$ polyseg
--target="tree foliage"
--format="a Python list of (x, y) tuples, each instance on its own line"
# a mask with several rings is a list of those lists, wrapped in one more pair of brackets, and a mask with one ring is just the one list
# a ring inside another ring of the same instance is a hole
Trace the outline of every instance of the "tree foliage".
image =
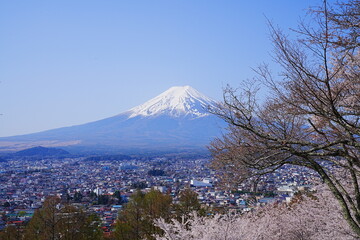
[(24, 239), (23, 236), (23, 226), (19, 226), (9, 225), (4, 230), (0, 232), (0, 239), (3, 240), (19, 240)]
[(174, 209), (176, 217), (178, 220), (184, 219), (186, 220), (191, 217), (191, 215), (195, 212), (199, 215), (205, 215), (205, 210), (201, 205), (197, 197), (198, 197), (197, 193), (193, 191), (190, 189), (186, 189), (181, 192), (180, 191), (179, 199), (179, 203), (174, 205)]
[(48, 197), (45, 201), (42, 208), (35, 211), (34, 215), (26, 227), (25, 232), (24, 239), (29, 240), (53, 240), (57, 239), (76, 240), (95, 240), (102, 239), (102, 233), (99, 227), (99, 219), (94, 215), (89, 215), (81, 210), (70, 205), (61, 206), (59, 197)]
[(204, 215), (204, 210), (201, 206), (197, 198), (197, 194), (189, 189), (187, 189), (180, 193), (179, 203), (175, 204), (172, 203), (172, 197), (155, 190), (152, 190), (148, 193), (144, 193), (139, 190), (131, 196), (130, 201), (125, 206), (123, 210), (119, 213), (119, 217), (117, 221), (114, 236), (115, 239), (127, 240), (146, 239), (154, 239), (155, 234), (159, 236), (164, 234), (162, 229), (155, 225), (155, 221), (160, 218), (166, 221), (170, 221), (170, 219), (189, 219), (194, 212)]
[(171, 215), (171, 206), (172, 200), (171, 196), (162, 194), (158, 191), (153, 190), (145, 194), (138, 190), (133, 196), (132, 194), (130, 201), (126, 204), (124, 209), (119, 213), (120, 215), (118, 220), (116, 224), (115, 235), (116, 239), (126, 240), (133, 239), (133, 240), (140, 239), (153, 239), (153, 235), (156, 233), (160, 233), (163, 231), (154, 225), (153, 221), (158, 218), (170, 219)]
[(124, 202), (124, 200), (122, 196), (121, 197), (121, 192), (117, 190), (117, 191), (114, 192), (113, 197), (117, 199), (116, 204), (123, 204)]
[[(312, 10), (312, 25), (302, 23), (296, 31), (300, 38), (292, 41), (279, 30), (270, 24), (274, 49), (274, 59), (283, 68), (279, 78), (275, 78), (268, 67), (264, 65), (255, 70), (257, 75), (253, 81), (245, 82), (237, 91), (229, 87), (224, 90), (224, 101), (213, 112), (228, 122), (228, 133), (212, 142), (210, 149), (214, 157), (213, 164), (225, 180), (240, 180), (266, 174), (275, 170), (286, 164), (304, 166), (317, 172), (321, 178), (329, 187), (341, 207), (343, 216), (356, 234), (360, 236), (360, 190), (358, 181), (360, 166), (360, 70), (359, 32), (360, 0), (342, 1), (330, 7), (325, 0), (323, 6)], [(270, 89), (269, 97), (261, 104), (258, 99), (258, 89), (263, 83)]]

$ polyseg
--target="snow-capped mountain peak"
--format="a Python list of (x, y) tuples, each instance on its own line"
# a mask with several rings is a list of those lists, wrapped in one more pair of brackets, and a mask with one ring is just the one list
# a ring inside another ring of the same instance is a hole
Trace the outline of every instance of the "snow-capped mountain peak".
[(175, 86), (177, 87), (172, 87), (154, 98), (148, 101), (141, 105), (137, 106), (133, 108), (128, 111), (129, 119), (137, 116), (142, 116), (147, 117), (151, 116), (166, 115), (174, 117), (186, 116), (195, 117), (193, 118), (201, 117), (209, 115), (206, 110), (209, 106), (213, 106), (216, 102), (199, 92), (195, 89), (189, 86)]
[(221, 136), (221, 128), (226, 126), (226, 123), (216, 116), (208, 113), (207, 107), (217, 105), (214, 101), (188, 86), (182, 87), (173, 87), (156, 97), (141, 105), (120, 114), (108, 118), (75, 126), (54, 129), (42, 132), (19, 136), (15, 136), (7, 138), (0, 138), (0, 147), (2, 143), (10, 150), (24, 147), (45, 146), (50, 147), (60, 146), (62, 147), (67, 146), (80, 151), (98, 151), (107, 153), (112, 151), (119, 152), (128, 151), (138, 153), (138, 150), (145, 151), (164, 151), (166, 152), (177, 151), (175, 152), (204, 149), (214, 137)]

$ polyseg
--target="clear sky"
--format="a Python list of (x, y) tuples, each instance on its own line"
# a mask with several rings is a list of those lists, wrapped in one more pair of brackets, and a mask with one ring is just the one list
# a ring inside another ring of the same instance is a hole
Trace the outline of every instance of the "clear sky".
[(271, 61), (269, 54), (272, 51), (266, 17), (285, 30), (296, 26), (300, 18), (304, 16), (308, 7), (322, 2), (315, 0), (129, 0), (76, 0), (40, 1), (0, 0), (0, 114), (0, 136), (16, 135), (90, 122), (115, 115), (144, 102), (173, 86), (189, 85), (201, 92), (217, 100), (221, 99), (222, 89), (227, 84), (237, 87), (240, 80), (250, 78), (254, 75), (251, 69), (261, 63)]

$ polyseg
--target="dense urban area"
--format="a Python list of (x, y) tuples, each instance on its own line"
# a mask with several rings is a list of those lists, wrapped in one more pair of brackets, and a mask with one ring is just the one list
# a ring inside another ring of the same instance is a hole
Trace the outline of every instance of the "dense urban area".
[(311, 183), (318, 178), (315, 174), (299, 167), (284, 167), (265, 177), (258, 179), (255, 185), (249, 182), (238, 185), (237, 189), (227, 190), (226, 186), (220, 183), (215, 171), (209, 167), (210, 158), (197, 156), (188, 157), (179, 155), (165, 156), (160, 157), (115, 155), (109, 156), (47, 158), (36, 159), (23, 156), (18, 156), (3, 160), (0, 164), (0, 180), (2, 184), (0, 188), (0, 212), (2, 216), (0, 220), (0, 230), (12, 225), (23, 225), (30, 221), (36, 209), (41, 208), (46, 198), (50, 196), (58, 196), (61, 200), (60, 204), (70, 204), (83, 209), (89, 213), (96, 213), (100, 220), (102, 230), (105, 235), (112, 232), (119, 212), (128, 201), (132, 195), (140, 189), (144, 192), (148, 192), (152, 189), (171, 196), (175, 204), (179, 199), (179, 194), (186, 189), (190, 189), (196, 193), (199, 201), (207, 210), (207, 214), (230, 209), (240, 212), (248, 211), (257, 206), (272, 202), (289, 202), (296, 192), (311, 189)]

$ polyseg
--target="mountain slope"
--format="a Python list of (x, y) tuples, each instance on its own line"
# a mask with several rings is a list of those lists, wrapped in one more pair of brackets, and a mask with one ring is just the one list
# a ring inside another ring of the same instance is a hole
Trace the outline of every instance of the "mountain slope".
[(38, 133), (4, 138), (0, 138), (0, 147), (2, 142), (7, 142), (35, 144), (41, 140), (41, 145), (46, 146), (43, 142), (48, 142), (55, 146), (58, 144), (62, 146), (66, 145), (74, 147), (90, 147), (93, 149), (147, 149), (151, 150), (162, 149), (187, 149), (204, 148), (214, 137), (219, 135), (221, 128), (225, 125), (221, 120), (214, 116), (209, 114), (206, 110), (209, 106), (214, 106), (215, 102), (189, 86), (182, 87), (173, 87), (143, 104), (133, 108), (121, 114), (109, 118), (76, 126), (62, 128), (50, 130)]

